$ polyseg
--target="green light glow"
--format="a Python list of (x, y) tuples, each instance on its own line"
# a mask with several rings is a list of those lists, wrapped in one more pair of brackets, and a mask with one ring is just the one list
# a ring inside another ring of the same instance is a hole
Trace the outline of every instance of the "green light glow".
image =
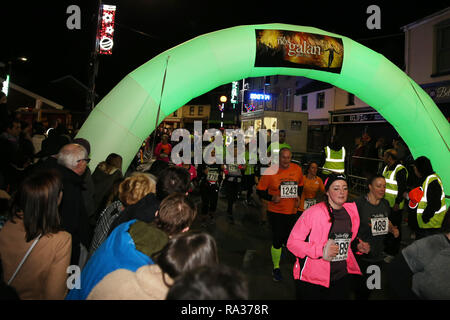
[[(122, 154), (124, 169), (128, 167), (143, 141), (154, 129), (167, 56), (170, 56), (162, 101), (159, 122), (192, 99), (222, 85), (250, 77), (277, 75), (302, 76), (328, 83), (354, 94), (370, 106), (377, 110), (398, 132), (407, 144), (414, 158), (424, 155), (430, 159), (435, 170), (441, 176), (446, 191), (450, 190), (450, 126), (429, 95), (402, 71), (382, 55), (348, 38), (310, 27), (280, 24), (265, 24), (233, 27), (197, 37), (166, 51), (155, 57), (129, 74), (95, 107), (77, 135), (90, 141), (92, 151), (90, 164), (93, 168), (111, 152)], [(341, 72), (337, 73), (308, 69), (280, 67), (254, 67), (256, 46), (255, 41), (255, 29), (287, 30), (325, 35), (341, 38), (344, 46), (344, 59)]]

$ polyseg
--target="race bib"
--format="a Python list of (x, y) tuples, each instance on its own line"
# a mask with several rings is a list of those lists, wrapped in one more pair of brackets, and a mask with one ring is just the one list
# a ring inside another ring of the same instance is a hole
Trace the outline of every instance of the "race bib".
[(348, 251), (350, 246), (351, 240), (351, 233), (333, 233), (330, 238), (334, 240), (334, 242), (338, 245), (339, 249), (338, 253), (331, 261), (333, 262), (346, 260), (348, 256)]
[(228, 170), (230, 174), (236, 174), (240, 173), (239, 165), (235, 164), (232, 164), (228, 165)]
[(297, 198), (298, 194), (298, 186), (297, 182), (293, 181), (282, 181), (280, 187), (280, 197), (283, 198)]
[(214, 183), (218, 181), (219, 173), (220, 172), (214, 171), (209, 171), (207, 175), (207, 179), (209, 182)]
[(305, 210), (314, 205), (317, 203), (316, 199), (305, 199), (304, 202), (304, 210)]
[(381, 217), (377, 218), (371, 218), (371, 225), (372, 235), (375, 236), (384, 235), (388, 233), (388, 227), (389, 221), (387, 217)]

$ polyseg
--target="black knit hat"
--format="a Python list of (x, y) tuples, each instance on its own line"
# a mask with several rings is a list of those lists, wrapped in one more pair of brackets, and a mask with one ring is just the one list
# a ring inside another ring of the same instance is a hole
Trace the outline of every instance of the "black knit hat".
[(325, 180), (324, 184), (325, 190), (326, 191), (328, 191), (329, 188), (334, 181), (338, 180), (342, 180), (347, 181), (347, 178), (345, 174), (343, 174), (331, 173)]

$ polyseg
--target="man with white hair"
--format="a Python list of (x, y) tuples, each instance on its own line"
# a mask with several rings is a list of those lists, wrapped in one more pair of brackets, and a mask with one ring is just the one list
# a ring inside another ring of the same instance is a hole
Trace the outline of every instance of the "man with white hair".
[(59, 208), (61, 216), (61, 223), (64, 229), (72, 235), (72, 252), (71, 265), (79, 265), (81, 269), (84, 264), (83, 257), (80, 258), (81, 245), (89, 249), (91, 237), (87, 213), (84, 204), (82, 193), (84, 186), (82, 175), (85, 171), (90, 160), (87, 151), (82, 145), (71, 143), (62, 147), (57, 155), (58, 169), (61, 173), (63, 180), (63, 197)]

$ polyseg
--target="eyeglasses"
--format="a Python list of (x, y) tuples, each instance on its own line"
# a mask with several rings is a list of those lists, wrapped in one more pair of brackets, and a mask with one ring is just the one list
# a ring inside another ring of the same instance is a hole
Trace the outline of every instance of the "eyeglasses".
[(77, 160), (77, 163), (81, 161), (86, 161), (86, 163), (89, 163), (91, 159), (89, 158), (83, 158), (85, 159), (81, 159)]

